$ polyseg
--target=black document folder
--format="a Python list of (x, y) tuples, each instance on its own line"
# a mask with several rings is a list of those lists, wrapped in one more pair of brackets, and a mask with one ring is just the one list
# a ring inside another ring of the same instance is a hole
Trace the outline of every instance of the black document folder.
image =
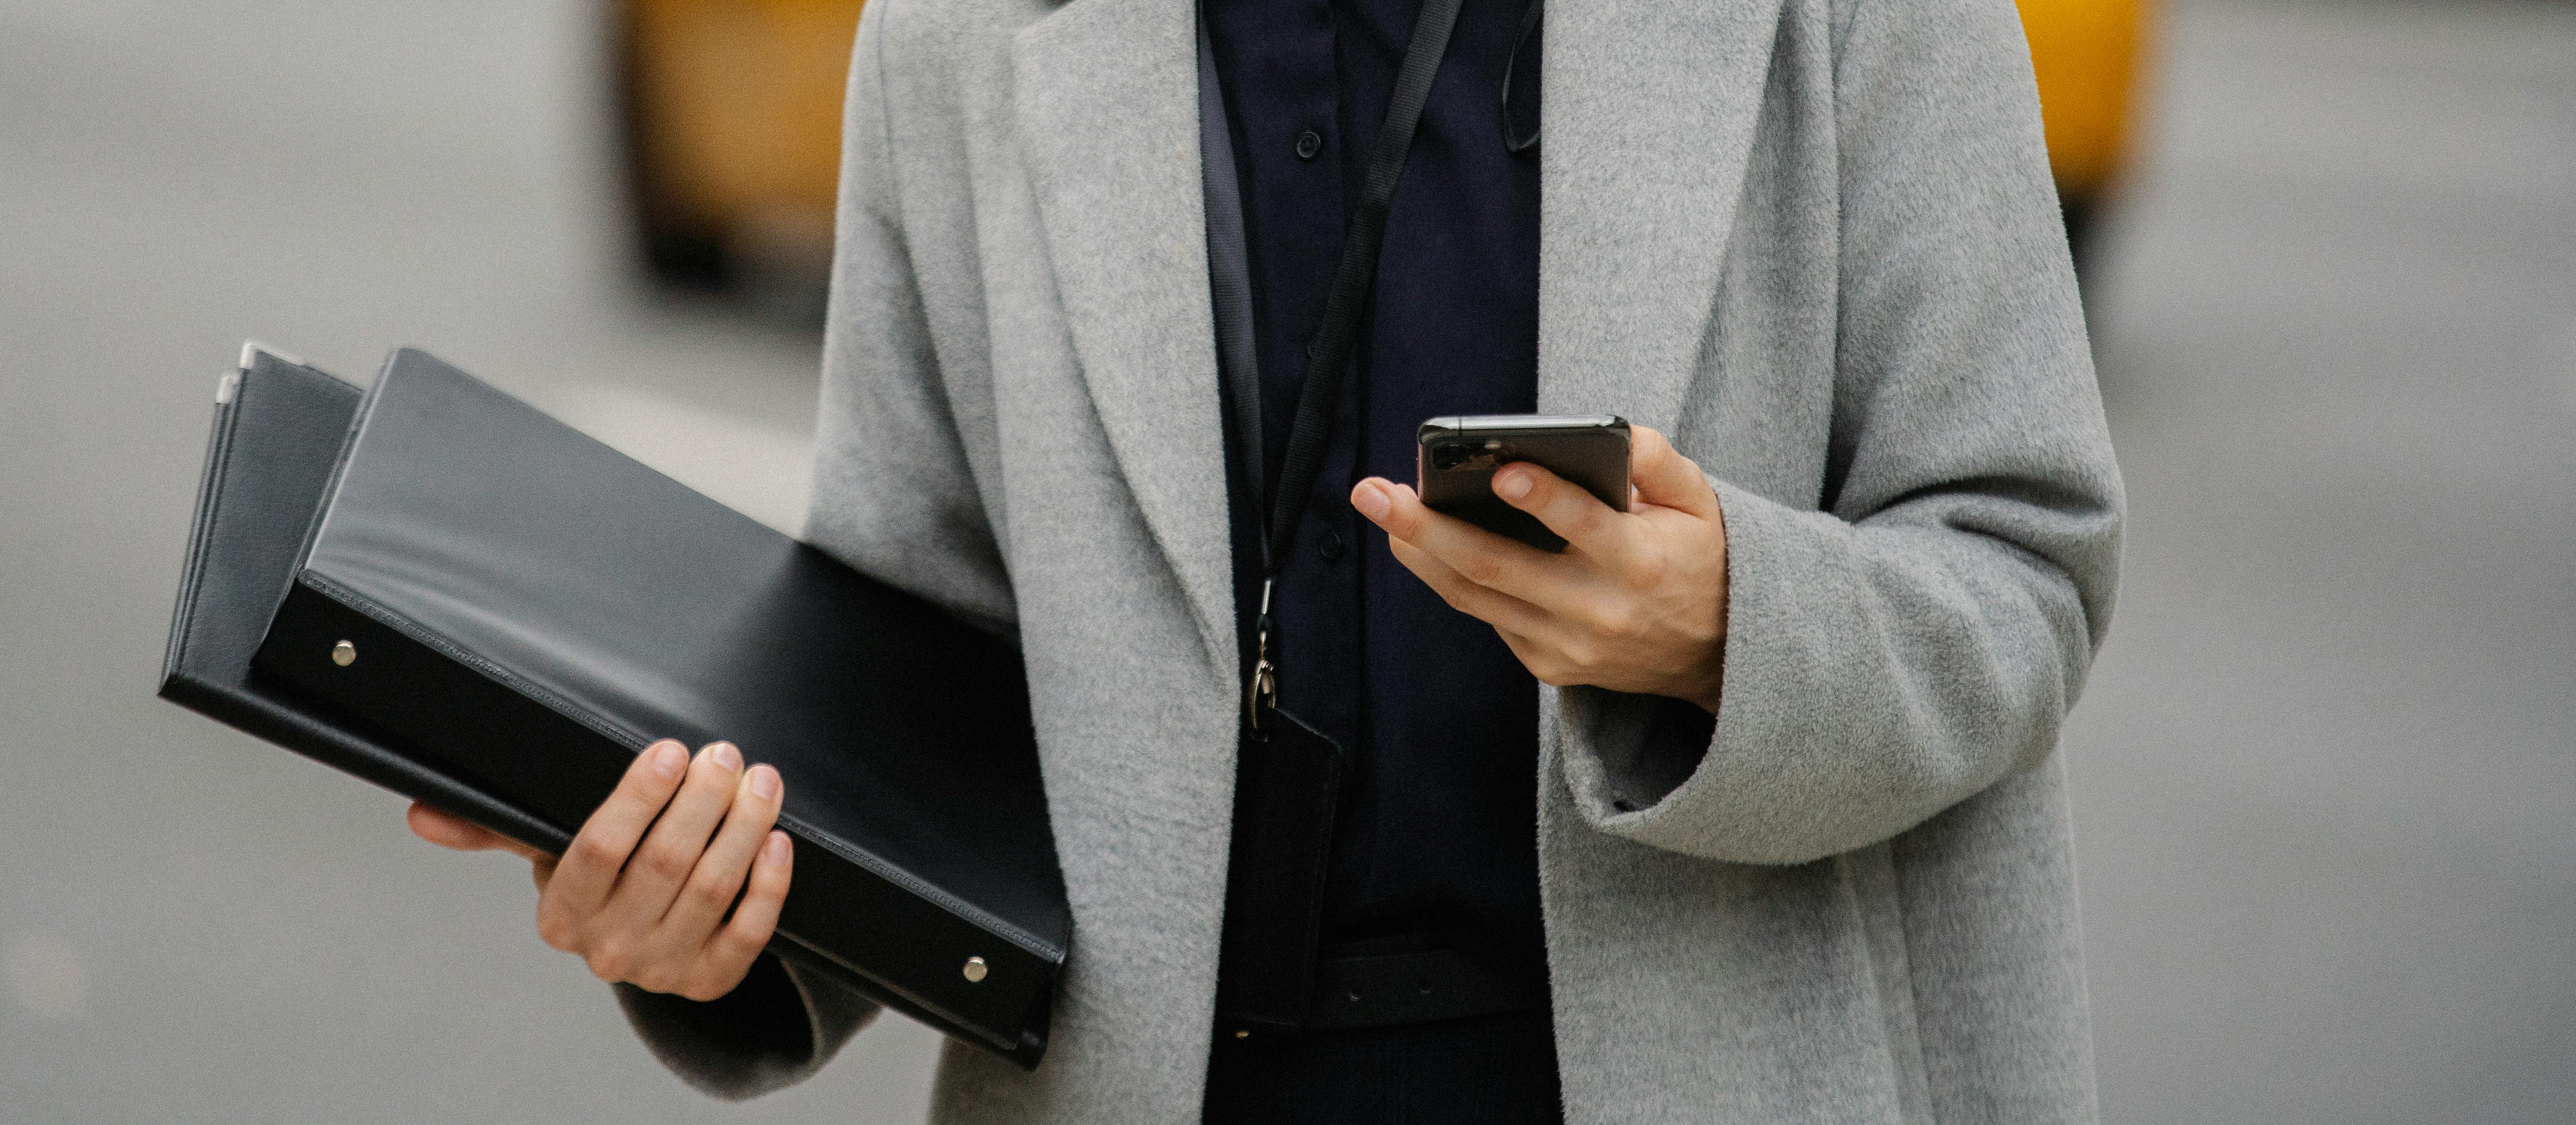
[(788, 784), (781, 825), (795, 841), (795, 877), (772, 950), (1029, 1067), (1040, 1058), (1071, 927), (1040, 788), (1021, 665), (1014, 647), (713, 502), (423, 353), (397, 351), (366, 397), (325, 375), (259, 352), (221, 399), (162, 692), (174, 701), (542, 848), (559, 850), (640, 749), (658, 737), (735, 741), (750, 761), (774, 764)]

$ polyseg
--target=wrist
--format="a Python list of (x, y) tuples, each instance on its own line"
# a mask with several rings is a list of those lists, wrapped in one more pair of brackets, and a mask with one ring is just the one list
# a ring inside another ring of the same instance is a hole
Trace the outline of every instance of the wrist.
[(1685, 689), (1678, 697), (1701, 708), (1713, 716), (1717, 714), (1723, 694), (1725, 637), (1722, 633), (1716, 640), (1712, 641), (1699, 673), (1691, 678)]
[(1681, 697), (1686, 701), (1696, 706), (1714, 716), (1718, 713), (1722, 697), (1721, 683), (1712, 680), (1711, 685)]

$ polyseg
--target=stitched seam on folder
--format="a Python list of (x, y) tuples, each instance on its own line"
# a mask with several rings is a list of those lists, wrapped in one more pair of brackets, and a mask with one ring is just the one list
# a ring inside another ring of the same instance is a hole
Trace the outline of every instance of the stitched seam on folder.
[[(631, 752), (639, 752), (653, 739), (625, 728), (455, 644), (337, 582), (307, 569), (300, 577), (304, 583), (340, 603), (620, 744)], [(1061, 946), (1048, 942), (866, 852), (813, 829), (809, 823), (782, 813), (779, 822), (802, 830), (801, 837), (956, 916), (991, 931), (1032, 954), (1051, 961), (1063, 959)]]

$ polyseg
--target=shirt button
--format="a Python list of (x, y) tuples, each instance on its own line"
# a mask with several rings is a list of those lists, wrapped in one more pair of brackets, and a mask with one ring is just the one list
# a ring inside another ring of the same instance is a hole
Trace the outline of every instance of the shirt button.
[(1323, 145), (1323, 139), (1317, 131), (1307, 130), (1299, 134), (1295, 143), (1295, 152), (1300, 159), (1311, 160), (1319, 153)]
[(1344, 554), (1345, 542), (1337, 530), (1325, 533), (1319, 544), (1319, 552), (1328, 563), (1338, 561)]

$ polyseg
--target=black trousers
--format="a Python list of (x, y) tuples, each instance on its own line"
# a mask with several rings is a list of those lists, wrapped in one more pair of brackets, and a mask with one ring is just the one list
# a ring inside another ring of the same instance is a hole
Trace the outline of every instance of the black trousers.
[(1204, 1112), (1207, 1125), (1562, 1125), (1561, 1094), (1550, 1017), (1543, 1012), (1377, 1029), (1289, 1036), (1220, 1037), (1212, 1051)]

